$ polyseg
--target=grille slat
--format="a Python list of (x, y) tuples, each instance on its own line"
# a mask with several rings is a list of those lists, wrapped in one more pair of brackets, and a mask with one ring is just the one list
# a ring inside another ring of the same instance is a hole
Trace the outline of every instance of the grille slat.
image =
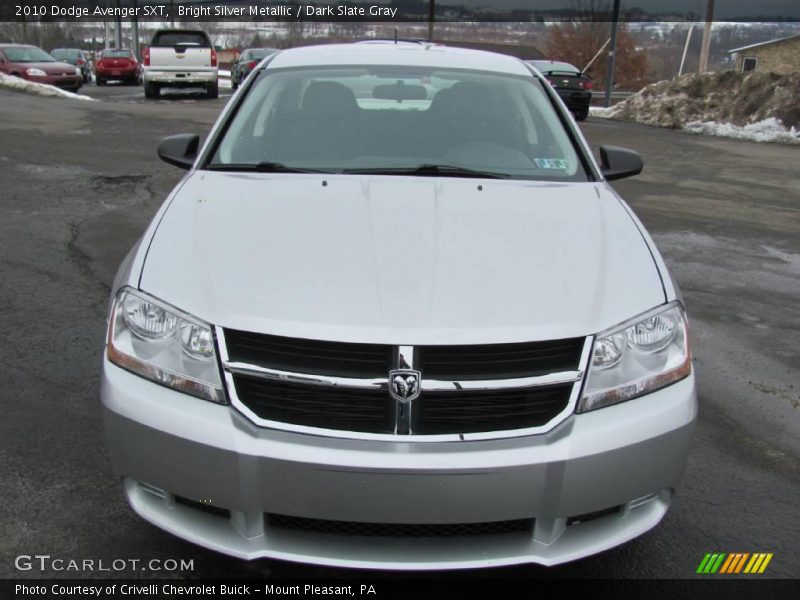
[(394, 430), (393, 407), (385, 391), (377, 390), (358, 390), (288, 383), (240, 375), (234, 375), (234, 383), (238, 396), (258, 417), (269, 420), (313, 427), (376, 433), (390, 433)]
[(527, 377), (549, 372), (574, 370), (578, 367), (583, 344), (583, 338), (512, 344), (497, 344), (473, 346), (424, 346), (419, 349), (420, 362), (419, 367), (425, 377), (448, 380), (473, 380), (506, 379)]
[(343, 343), (326, 341), (319, 341), (251, 333), (234, 330), (225, 330), (225, 341), (230, 361), (250, 363), (259, 366), (301, 373), (328, 375), (347, 377), (381, 377), (387, 374), (393, 348), (388, 345)]
[(567, 407), (572, 387), (571, 383), (552, 386), (503, 391), (499, 390), (477, 393), (472, 391), (427, 393), (419, 400), (417, 421), (415, 432), (422, 434), (467, 433), (475, 433), (484, 431), (521, 429), (543, 425)]
[(398, 538), (459, 537), (482, 536), (521, 533), (529, 534), (532, 530), (533, 519), (524, 519), (479, 523), (425, 524), (373, 523), (338, 521), (306, 518), (275, 514), (267, 514), (267, 522), (271, 528), (276, 528), (332, 535)]

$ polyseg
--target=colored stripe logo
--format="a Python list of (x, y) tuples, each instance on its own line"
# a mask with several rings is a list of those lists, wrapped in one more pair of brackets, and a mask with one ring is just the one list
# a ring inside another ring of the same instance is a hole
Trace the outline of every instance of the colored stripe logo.
[(699, 574), (738, 574), (742, 573), (747, 574), (760, 574), (765, 572), (767, 566), (773, 557), (773, 553), (706, 553), (696, 571)]

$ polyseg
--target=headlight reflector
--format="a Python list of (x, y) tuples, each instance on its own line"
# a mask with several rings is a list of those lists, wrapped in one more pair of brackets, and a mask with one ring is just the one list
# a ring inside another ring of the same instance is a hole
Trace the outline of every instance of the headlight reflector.
[(160, 384), (197, 397), (219, 403), (226, 403), (215, 351), (213, 331), (209, 325), (148, 295), (130, 288), (122, 288), (114, 300), (110, 317), (107, 342), (107, 356), (109, 361), (129, 371)]
[(686, 377), (691, 373), (691, 359), (686, 318), (681, 304), (674, 302), (642, 315), (611, 330), (599, 334), (595, 340), (591, 364), (577, 412), (586, 412), (625, 401), (656, 390)]
[(29, 76), (40, 77), (44, 77), (47, 75), (45, 71), (41, 69), (35, 68), (29, 68), (25, 71)]
[(130, 328), (131, 332), (140, 338), (147, 340), (161, 340), (174, 336), (178, 319), (177, 315), (157, 304), (132, 293), (126, 293), (122, 301), (123, 319), (126, 326)]

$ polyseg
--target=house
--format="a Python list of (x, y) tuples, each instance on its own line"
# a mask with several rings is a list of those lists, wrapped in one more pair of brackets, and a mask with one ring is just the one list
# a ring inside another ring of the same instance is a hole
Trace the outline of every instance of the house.
[(794, 36), (772, 40), (738, 48), (729, 51), (735, 62), (735, 68), (738, 72), (761, 71), (769, 71), (784, 75), (800, 71), (800, 34)]

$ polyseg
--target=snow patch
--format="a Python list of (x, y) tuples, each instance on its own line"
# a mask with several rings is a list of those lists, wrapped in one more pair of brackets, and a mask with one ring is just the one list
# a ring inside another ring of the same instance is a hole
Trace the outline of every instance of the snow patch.
[(51, 85), (44, 84), (28, 81), (15, 76), (11, 76), (0, 73), (0, 89), (7, 89), (48, 97), (56, 97), (82, 100), (93, 101), (97, 100), (88, 96), (66, 91)]
[(686, 124), (683, 129), (691, 133), (708, 135), (760, 142), (773, 142), (793, 144), (800, 144), (800, 131), (792, 127), (787, 129), (780, 120), (773, 117), (742, 126), (729, 123), (719, 123), (711, 121), (693, 121)]

